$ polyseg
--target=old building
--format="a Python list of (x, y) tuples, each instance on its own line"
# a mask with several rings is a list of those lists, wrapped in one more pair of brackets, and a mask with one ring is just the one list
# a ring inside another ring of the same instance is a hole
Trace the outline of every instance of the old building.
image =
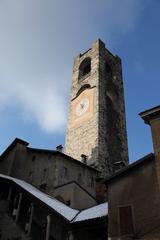
[(144, 157), (138, 161), (128, 166), (122, 170), (113, 175), (106, 180), (106, 183), (108, 187), (108, 202), (109, 208), (108, 219), (109, 225), (108, 227), (109, 239), (133, 239), (156, 240), (160, 239), (160, 170), (159, 172), (160, 166), (160, 106), (159, 106), (143, 112), (139, 114), (145, 122), (151, 126), (154, 150), (154, 154), (152, 153)]
[(66, 137), (65, 152), (72, 157), (81, 161), (81, 155), (87, 156), (86, 157), (87, 164), (95, 167), (101, 171), (102, 176), (107, 176), (111, 174), (115, 171), (116, 165), (115, 167), (116, 162), (120, 161), (124, 167), (128, 162), (128, 154), (126, 130), (123, 85), (121, 61), (119, 57), (114, 55), (105, 48), (105, 44), (99, 39), (84, 53), (80, 54), (75, 58), (74, 62), (72, 79), (71, 96)]
[(105, 203), (80, 211), (81, 210), (74, 209), (55, 199), (39, 190), (32, 185), (22, 180), (0, 174), (0, 239), (5, 240), (27, 240), (31, 239), (48, 240), (67, 240), (78, 239), (76, 240), (84, 239), (94, 239), (98, 240), (101, 234), (101, 239), (107, 239), (107, 233), (106, 229), (107, 221), (107, 204)]
[[(6, 150), (2, 153), (1, 157), (0, 166), (0, 172), (3, 174), (27, 181), (51, 196), (55, 197), (74, 208), (82, 209), (93, 206), (97, 204), (96, 199), (96, 179), (98, 176), (98, 171), (91, 167), (66, 155), (58, 150), (51, 150), (30, 148), (28, 143), (20, 139), (15, 139)], [(83, 196), (83, 201), (77, 203), (76, 196), (80, 196), (78, 195)], [(68, 194), (64, 194), (65, 191)]]

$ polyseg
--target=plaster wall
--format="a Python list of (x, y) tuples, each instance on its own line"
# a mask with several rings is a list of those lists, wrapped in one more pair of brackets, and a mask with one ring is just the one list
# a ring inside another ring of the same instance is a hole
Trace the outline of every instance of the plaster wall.
[(160, 219), (160, 201), (159, 203), (160, 195), (155, 168), (155, 161), (149, 161), (138, 166), (134, 169), (129, 171), (121, 176), (114, 179), (109, 183), (108, 188), (109, 213), (109, 236), (111, 239), (115, 239), (115, 237), (120, 237), (119, 212), (119, 207), (124, 206), (131, 205), (133, 212), (134, 235), (141, 236), (150, 231), (159, 225)]
[(59, 153), (53, 153), (53, 152), (34, 149), (28, 148), (22, 144), (17, 144), (6, 156), (0, 163), (0, 173), (8, 174), (14, 177), (27, 181), (32, 184), (49, 194), (54, 196), (54, 188), (60, 185), (65, 184), (71, 181), (76, 181), (92, 195), (94, 196), (96, 195), (95, 190), (96, 183), (96, 179), (98, 175), (97, 171), (93, 169), (88, 167), (84, 164), (82, 164), (78, 161), (71, 159), (63, 154)]
[(54, 196), (61, 196), (64, 200), (64, 202), (66, 202), (70, 201), (70, 207), (81, 210), (87, 208), (97, 205), (97, 203), (95, 199), (94, 199), (85, 191), (76, 184), (75, 183), (72, 183), (65, 185), (56, 189), (55, 190), (54, 194), (56, 195)]

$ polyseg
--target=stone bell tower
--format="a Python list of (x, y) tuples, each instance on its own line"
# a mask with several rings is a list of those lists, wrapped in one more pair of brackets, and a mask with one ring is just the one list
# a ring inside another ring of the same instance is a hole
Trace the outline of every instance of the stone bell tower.
[(99, 38), (86, 52), (77, 56), (74, 61), (72, 79), (71, 96), (66, 137), (65, 149), (65, 153), (80, 161), (85, 160), (88, 165), (98, 168), (102, 172), (102, 176), (105, 177), (115, 172), (118, 166), (125, 166), (128, 162), (128, 155), (127, 140), (125, 116), (124, 96), (122, 74), (121, 61), (119, 57), (113, 55), (105, 48), (105, 44)]

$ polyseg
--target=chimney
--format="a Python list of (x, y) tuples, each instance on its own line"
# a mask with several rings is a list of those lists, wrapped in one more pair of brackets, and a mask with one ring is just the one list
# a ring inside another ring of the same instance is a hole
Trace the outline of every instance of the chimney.
[(87, 156), (83, 154), (81, 156), (81, 161), (85, 164), (87, 164)]
[(146, 124), (150, 125), (152, 134), (152, 139), (154, 151), (155, 156), (156, 170), (159, 183), (160, 185), (160, 106), (157, 106), (153, 108), (140, 113), (141, 114), (139, 114)]
[(56, 148), (57, 151), (62, 152), (63, 148), (63, 146), (62, 145), (58, 145)]

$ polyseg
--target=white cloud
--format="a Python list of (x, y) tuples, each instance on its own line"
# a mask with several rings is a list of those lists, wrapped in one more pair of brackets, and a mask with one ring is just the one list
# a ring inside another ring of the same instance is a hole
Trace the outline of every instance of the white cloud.
[(76, 0), (70, 0), (66, 1), (60, 0), (7, 0), (0, 2), (0, 27), (1, 31), (0, 46), (0, 106), (1, 111), (7, 104), (14, 103), (21, 106), (22, 112), (27, 118), (38, 123), (42, 130), (48, 132), (59, 131), (64, 128), (66, 120), (66, 110), (71, 74), (72, 62), (73, 56), (79, 52), (79, 48), (85, 50), (96, 38), (101, 37), (110, 42), (116, 40), (116, 38), (126, 34), (134, 29), (135, 24), (141, 12), (144, 1), (140, 0), (104, 0), (98, 1), (84, 0), (80, 1)]

